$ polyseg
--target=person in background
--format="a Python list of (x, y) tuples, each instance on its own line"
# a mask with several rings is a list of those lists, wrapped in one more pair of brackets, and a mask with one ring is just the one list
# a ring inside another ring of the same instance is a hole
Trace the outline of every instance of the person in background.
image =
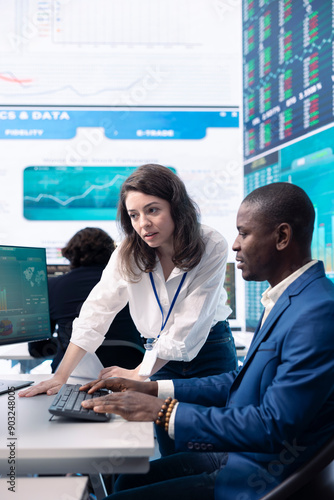
[[(100, 346), (109, 327), (118, 312), (128, 304), (132, 318), (138, 330), (145, 339), (147, 348), (142, 362), (133, 371), (117, 366), (111, 366), (102, 370), (101, 377), (124, 376), (138, 380), (166, 378), (186, 378), (225, 372), (237, 368), (237, 358), (234, 342), (227, 319), (232, 311), (226, 303), (227, 297), (224, 285), (228, 249), (225, 238), (214, 229), (200, 224), (198, 210), (190, 198), (182, 181), (171, 169), (155, 164), (147, 164), (136, 169), (122, 185), (118, 210), (118, 217), (125, 237), (113, 254), (101, 277), (83, 305), (78, 318), (74, 321), (72, 337), (64, 357), (53, 378), (20, 393), (21, 396), (32, 396), (41, 392), (56, 394), (86, 352), (93, 352)], [(162, 454), (171, 453), (175, 443), (170, 443), (171, 450), (159, 448)]]
[[(49, 341), (33, 342), (29, 343), (29, 351), (32, 355), (45, 356), (53, 352), (54, 356), (51, 366), (53, 374), (55, 372), (64, 355), (71, 338), (73, 321), (79, 314), (82, 305), (91, 291), (101, 278), (102, 272), (108, 262), (115, 247), (113, 239), (102, 229), (94, 227), (86, 227), (75, 234), (61, 251), (63, 255), (70, 263), (70, 272), (56, 277), (49, 277), (48, 282), (51, 329), (53, 333), (57, 325), (57, 337)], [(127, 304), (116, 316), (106, 335), (107, 340), (126, 340), (136, 344), (142, 348), (143, 344), (139, 333), (136, 328), (130, 315)], [(102, 346), (97, 349), (96, 353), (105, 368), (114, 363), (130, 368), (136, 367), (144, 355), (138, 350), (120, 346), (116, 348)]]
[(92, 391), (105, 386), (115, 392), (104, 397), (87, 401), (82, 405), (96, 411), (114, 413), (132, 421), (155, 421), (175, 440), (176, 454), (150, 462), (150, 470), (147, 474), (121, 475), (116, 482), (116, 493), (110, 496), (110, 500), (170, 500), (258, 500), (311, 458), (334, 434), (334, 283), (326, 277), (323, 262), (311, 259), (311, 243), (315, 217), (314, 207), (306, 193), (300, 187), (287, 183), (275, 183), (257, 189), (249, 194), (241, 204), (237, 217), (238, 235), (233, 246), (239, 268), (245, 281), (268, 281), (270, 285), (261, 298), (264, 309), (242, 368), (233, 372), (196, 379), (142, 382), (118, 378), (94, 381), (81, 388)]

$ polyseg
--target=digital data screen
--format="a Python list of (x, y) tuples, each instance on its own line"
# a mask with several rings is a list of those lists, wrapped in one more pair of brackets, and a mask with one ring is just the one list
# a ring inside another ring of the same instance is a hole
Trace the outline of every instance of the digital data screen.
[(239, 58), (240, 44), (235, 35), (240, 26), (239, 1), (225, 7), (224, 2), (213, 0), (88, 0), (55, 1), (25, 0), (19, 1), (1, 2), (0, 35), (1, 58), (0, 85), (1, 102), (5, 105), (88, 106), (228, 106), (239, 102), (239, 72), (231, 70)]
[[(327, 276), (334, 281), (334, 179), (333, 54), (333, 28), (334, 2), (330, 0), (253, 0), (245, 0), (243, 4), (244, 110), (244, 191), (246, 195), (258, 187), (274, 182), (282, 181), (297, 184), (305, 190), (313, 202), (316, 215), (312, 246), (312, 257), (323, 261)], [(260, 301), (262, 292), (268, 287), (268, 283), (247, 282), (245, 299), (246, 327), (251, 330), (255, 328), (263, 309)]]
[[(242, 100), (241, 35), (241, 2), (213, 0), (86, 0), (55, 1), (26, 0), (1, 3), (0, 30), (1, 69), (0, 74), (0, 135), (1, 149), (0, 188), (0, 245), (45, 247), (48, 265), (67, 266), (61, 250), (77, 231), (89, 226), (103, 228), (118, 244), (123, 237), (116, 220), (117, 204), (121, 184), (135, 168), (147, 163), (159, 163), (175, 170), (201, 211), (201, 222), (221, 232), (226, 239), (230, 250), (228, 260), (234, 262), (235, 215), (243, 195), (242, 131), (239, 118)], [(235, 286), (231, 279), (229, 297), (238, 325), (244, 320), (242, 307), (234, 308)]]
[(7, 246), (0, 246), (0, 345), (31, 341), (51, 337), (50, 327), (46, 259), (45, 249)]
[(244, 156), (248, 160), (333, 121), (333, 21), (334, 1), (328, 0), (243, 0), (243, 70), (244, 128)]
[[(0, 170), (0, 213), (3, 217), (0, 232), (0, 244), (46, 247), (48, 264), (66, 264), (61, 254), (61, 249), (76, 232), (84, 227), (93, 226), (103, 228), (117, 243), (121, 238), (116, 221), (117, 207), (121, 186), (127, 177), (139, 166), (146, 163), (157, 163), (169, 167), (185, 182), (188, 192), (200, 208), (201, 222), (221, 231), (231, 246), (235, 235), (235, 208), (239, 203), (242, 196), (243, 165), (240, 144), (240, 126), (238, 109), (230, 108), (168, 108), (81, 108), (1, 107), (0, 112), (0, 131), (1, 151), (6, 160)], [(236, 159), (238, 149), (240, 157)]]

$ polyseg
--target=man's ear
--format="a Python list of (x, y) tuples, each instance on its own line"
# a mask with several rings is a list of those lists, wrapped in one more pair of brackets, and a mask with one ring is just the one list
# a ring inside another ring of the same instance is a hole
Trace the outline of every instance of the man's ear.
[(276, 229), (276, 247), (279, 251), (283, 250), (291, 243), (292, 237), (292, 229), (289, 223), (281, 223)]

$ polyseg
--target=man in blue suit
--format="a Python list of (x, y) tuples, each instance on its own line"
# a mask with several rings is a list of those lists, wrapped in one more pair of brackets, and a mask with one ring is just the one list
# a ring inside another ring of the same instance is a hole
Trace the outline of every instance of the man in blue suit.
[[(311, 243), (315, 217), (312, 203), (302, 188), (288, 183), (276, 183), (256, 189), (248, 195), (241, 204), (237, 217), (238, 235), (233, 246), (239, 267), (245, 280), (268, 281), (270, 285), (261, 299), (264, 310), (242, 369), (230, 373), (198, 379), (151, 382), (138, 382), (122, 379), (109, 379), (89, 384), (92, 392), (97, 386), (112, 389), (114, 393), (86, 404), (98, 410), (119, 414), (129, 420), (150, 420), (163, 425), (175, 444), (176, 454), (153, 462), (147, 475), (121, 476), (116, 484), (116, 493), (110, 497), (115, 500), (128, 499), (194, 499), (251, 500), (260, 498), (313, 456), (316, 452), (334, 433), (334, 284), (325, 276), (323, 262), (311, 260)], [(174, 398), (171, 402), (166, 396)]]

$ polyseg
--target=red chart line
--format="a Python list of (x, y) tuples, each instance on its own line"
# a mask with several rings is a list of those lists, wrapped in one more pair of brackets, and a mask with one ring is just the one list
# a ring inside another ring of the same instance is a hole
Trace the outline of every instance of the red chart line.
[(30, 83), (34, 80), (30, 79), (19, 79), (15, 77), (11, 76), (7, 76), (3, 74), (0, 74), (0, 79), (13, 83), (20, 83), (18, 84), (26, 83)]

